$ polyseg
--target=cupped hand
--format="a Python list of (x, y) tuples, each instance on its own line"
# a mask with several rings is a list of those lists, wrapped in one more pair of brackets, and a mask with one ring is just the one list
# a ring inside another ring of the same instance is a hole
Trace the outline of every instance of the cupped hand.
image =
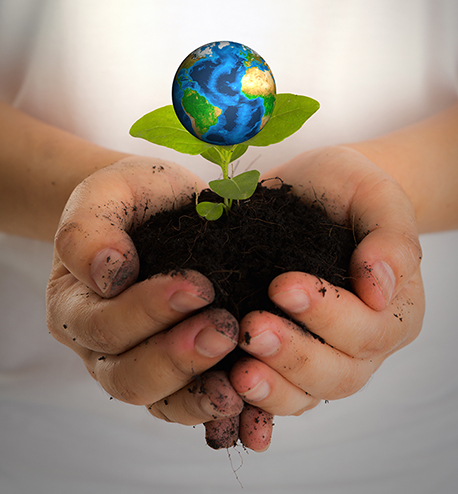
[(207, 371), (236, 347), (238, 340), (238, 323), (227, 311), (217, 309), (195, 312), (212, 302), (214, 294), (210, 281), (200, 274), (192, 271), (156, 276), (140, 283), (135, 283), (139, 269), (138, 255), (128, 233), (160, 210), (179, 206), (190, 197), (195, 188), (203, 186), (198, 178), (176, 165), (148, 158), (128, 157), (93, 174), (77, 187), (67, 203), (56, 235), (53, 265), (47, 291), (47, 317), (49, 330), (53, 336), (78, 354), (91, 374), (113, 398), (132, 404), (147, 406), (150, 413), (165, 420), (191, 425), (239, 415), (243, 405), (241, 398), (235, 393), (225, 372)]
[(413, 341), (420, 332), (424, 311), (424, 294), (420, 271), (421, 254), (413, 206), (399, 185), (388, 175), (358, 152), (346, 147), (328, 147), (303, 154), (269, 173), (270, 178), (277, 176), (293, 186), (293, 192), (307, 202), (325, 210), (332, 219), (353, 230), (356, 246), (349, 268), (354, 293), (333, 286), (309, 274), (297, 272), (284, 273), (274, 280), (269, 289), (270, 298), (289, 318), (283, 318), (264, 312), (253, 312), (242, 319), (240, 327), (240, 346), (251, 356), (238, 361), (231, 371), (230, 379), (234, 388), (252, 408), (239, 433), (246, 447), (260, 451), (268, 447), (272, 427), (268, 423), (260, 434), (252, 434), (256, 423), (253, 408), (268, 417), (274, 415), (298, 415), (314, 407), (322, 400), (335, 400), (350, 396), (362, 388), (387, 357)]

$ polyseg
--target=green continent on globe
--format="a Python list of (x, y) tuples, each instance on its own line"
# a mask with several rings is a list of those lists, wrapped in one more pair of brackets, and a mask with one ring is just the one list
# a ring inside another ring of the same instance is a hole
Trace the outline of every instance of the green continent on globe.
[(218, 117), (221, 115), (222, 111), (221, 109), (212, 105), (201, 95), (200, 95), (195, 91), (188, 88), (184, 90), (184, 95), (181, 102), (184, 110), (189, 117), (194, 131), (199, 136), (201, 136), (207, 132), (211, 126), (216, 125), (218, 121)]
[(249, 51), (247, 50), (246, 52), (242, 51), (241, 50), (240, 54), (245, 60), (244, 64), (246, 67), (250, 67), (254, 59), (255, 62), (256, 61), (262, 65), (265, 64), (265, 63), (260, 55), (259, 55), (253, 51)]

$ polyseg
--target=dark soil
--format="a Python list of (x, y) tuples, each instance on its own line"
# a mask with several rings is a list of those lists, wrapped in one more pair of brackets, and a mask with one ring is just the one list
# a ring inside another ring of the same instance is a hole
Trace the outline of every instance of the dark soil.
[[(159, 213), (132, 234), (140, 259), (139, 282), (159, 273), (166, 273), (188, 269), (196, 270), (209, 278), (214, 285), (216, 296), (212, 307), (225, 308), (239, 320), (251, 310), (266, 310), (279, 313), (268, 297), (267, 290), (270, 283), (277, 275), (290, 271), (300, 271), (310, 273), (339, 287), (351, 290), (348, 272), (349, 261), (355, 246), (353, 233), (349, 228), (337, 225), (327, 218), (319, 204), (315, 208), (305, 204), (296, 196), (291, 193), (288, 185), (283, 184), (278, 188), (267, 188), (260, 184), (251, 199), (234, 204), (230, 213), (215, 221), (206, 221), (195, 212), (195, 199), (183, 208)], [(207, 189), (200, 194), (199, 201), (209, 201), (220, 202), (220, 198)]]

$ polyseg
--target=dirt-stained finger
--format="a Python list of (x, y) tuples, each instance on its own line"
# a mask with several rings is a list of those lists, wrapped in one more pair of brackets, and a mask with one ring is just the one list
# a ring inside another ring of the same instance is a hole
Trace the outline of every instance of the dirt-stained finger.
[(274, 416), (258, 407), (252, 406), (247, 404), (244, 409), (240, 417), (239, 432), (240, 439), (243, 445), (247, 448), (257, 452), (263, 452), (267, 450), (270, 445), (272, 437)]
[(48, 316), (48, 327), (55, 338), (73, 348), (76, 344), (84, 348), (106, 354), (116, 355), (127, 351), (151, 336), (173, 326), (195, 311), (202, 308), (212, 302), (214, 295), (214, 290), (209, 280), (198, 272), (189, 271), (170, 275), (160, 275), (133, 285), (113, 299), (105, 299), (85, 286), (69, 273), (49, 282), (47, 294)]
[(147, 407), (148, 411), (153, 415), (169, 422), (174, 422), (186, 425), (195, 425), (222, 418), (228, 418), (240, 414), (243, 408), (243, 401), (232, 387), (227, 375), (224, 371), (209, 371), (197, 377), (189, 384), (175, 393)]

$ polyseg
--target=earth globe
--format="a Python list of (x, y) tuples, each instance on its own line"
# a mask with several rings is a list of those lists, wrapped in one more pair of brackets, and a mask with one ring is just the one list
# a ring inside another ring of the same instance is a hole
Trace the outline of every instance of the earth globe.
[(178, 118), (182, 124), (191, 134), (205, 142), (215, 145), (229, 146), (241, 143), (253, 137), (266, 125), (272, 114), (276, 100), (276, 86), (270, 68), (261, 56), (249, 47), (235, 42), (221, 41), (207, 44), (195, 50), (182, 62), (175, 75), (172, 90), (173, 105)]

